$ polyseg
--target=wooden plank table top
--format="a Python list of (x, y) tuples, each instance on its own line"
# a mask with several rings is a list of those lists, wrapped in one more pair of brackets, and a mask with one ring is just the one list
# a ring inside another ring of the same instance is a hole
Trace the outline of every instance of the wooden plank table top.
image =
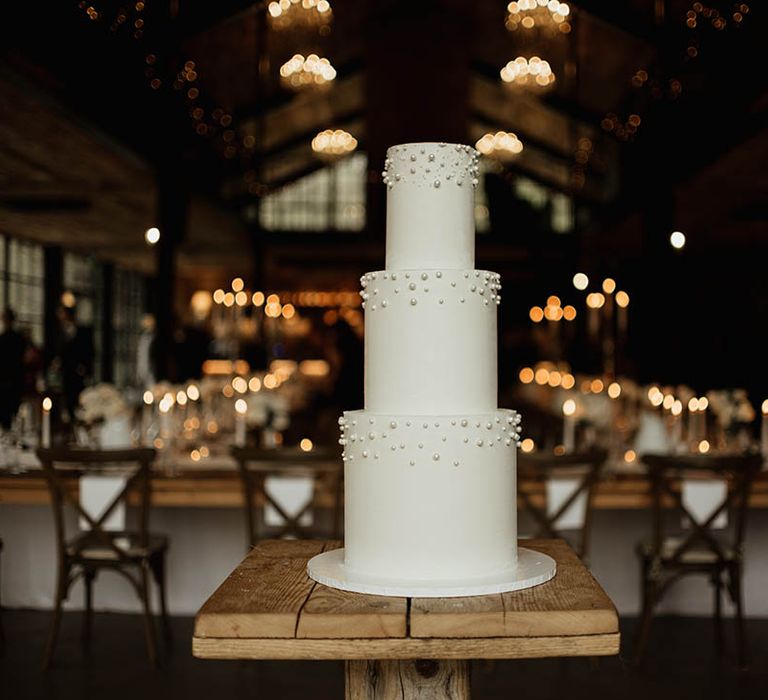
[(559, 571), (553, 580), (534, 588), (510, 593), (462, 598), (429, 599), (385, 597), (345, 592), (314, 583), (306, 574), (307, 560), (316, 554), (341, 546), (338, 542), (273, 540), (259, 543), (210, 598), (196, 616), (192, 654), (203, 659), (423, 659), (534, 658), (564, 656), (596, 656), (617, 654), (619, 649), (618, 617), (611, 601), (567, 544), (561, 540), (527, 540), (524, 545), (555, 557)]

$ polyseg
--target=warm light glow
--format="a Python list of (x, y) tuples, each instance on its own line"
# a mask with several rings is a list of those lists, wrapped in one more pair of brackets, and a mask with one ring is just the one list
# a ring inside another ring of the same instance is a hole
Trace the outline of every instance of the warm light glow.
[(245, 291), (239, 291), (235, 296), (235, 301), (238, 306), (243, 307), (247, 305), (249, 300), (248, 295)]
[(226, 384), (222, 389), (222, 394), (227, 398), (232, 398), (234, 395), (234, 390), (231, 384)]
[(562, 408), (563, 414), (568, 417), (570, 417), (574, 415), (576, 411), (576, 402), (572, 399), (568, 399), (563, 403)]
[(675, 400), (674, 396), (670, 394), (664, 395), (662, 404), (664, 409), (670, 410), (674, 404)]
[(150, 390), (146, 390), (143, 394), (143, 401), (145, 405), (152, 405), (154, 401), (154, 397), (152, 392)]
[(709, 402), (707, 398), (708, 397), (699, 397), (698, 403), (698, 407), (699, 411), (703, 411), (707, 409)]
[(507, 6), (507, 15), (505, 19), (505, 26), (510, 32), (543, 30), (551, 32), (567, 34), (571, 28), (567, 19), (570, 13), (570, 8), (568, 4), (559, 2), (555, 0), (518, 0), (510, 2)]
[(201, 457), (200, 451), (197, 449), (193, 449), (190, 453), (190, 457), (192, 461), (196, 462), (200, 461)]
[(248, 388), (251, 392), (256, 393), (260, 391), (261, 387), (261, 380), (257, 377), (253, 376), (248, 382)]
[(43, 398), (42, 403), (42, 408), (44, 412), (50, 412), (52, 409), (52, 400), (51, 398), (47, 396)]
[(284, 86), (294, 90), (300, 90), (315, 87), (321, 87), (334, 80), (336, 76), (336, 71), (327, 58), (322, 58), (315, 54), (310, 54), (306, 58), (300, 54), (296, 54), (280, 67), (281, 82)]
[(549, 371), (544, 368), (540, 368), (536, 370), (534, 377), (535, 381), (539, 385), (544, 385), (548, 383), (549, 377)]
[(616, 304), (620, 307), (624, 308), (628, 307), (630, 300), (628, 293), (624, 291), (618, 291), (615, 296)]
[(598, 292), (594, 292), (587, 295), (586, 302), (589, 308), (601, 308), (605, 303), (605, 297), (602, 293)]
[(572, 281), (575, 288), (581, 291), (585, 290), (589, 284), (589, 280), (587, 275), (581, 272), (575, 274)]
[(232, 307), (235, 303), (235, 296), (232, 292), (228, 292), (224, 295), (223, 304), (228, 308)]
[(185, 391), (179, 390), (176, 395), (176, 403), (181, 406), (186, 406), (188, 399), (188, 397)]
[(151, 227), (145, 231), (145, 241), (150, 245), (154, 245), (158, 243), (160, 239), (161, 234), (159, 229), (155, 227)]
[(533, 369), (529, 367), (525, 367), (520, 370), (519, 374), (519, 378), (522, 383), (526, 384), (530, 384), (534, 379), (534, 373)]
[(278, 383), (277, 379), (274, 375), (270, 374), (266, 374), (263, 379), (263, 386), (267, 389), (273, 389), (277, 387)]
[(238, 414), (242, 416), (247, 413), (248, 406), (245, 400), (241, 398), (235, 402), (235, 409)]
[(271, 318), (276, 318), (280, 316), (282, 309), (281, 304), (274, 302), (269, 302), (265, 305), (265, 309), (264, 311), (265, 315)]
[(547, 304), (548, 306), (552, 306), (559, 307), (561, 303), (561, 301), (559, 297), (555, 295), (550, 295), (547, 299)]
[(278, 295), (273, 293), (269, 295), (266, 299), (266, 303), (269, 304), (278, 304), (280, 303), (280, 299)]
[(194, 292), (190, 299), (190, 307), (195, 316), (202, 319), (207, 316), (211, 309), (213, 301), (212, 295), (207, 290), (199, 290)]
[(540, 89), (550, 87), (555, 81), (555, 75), (549, 63), (535, 55), (529, 58), (520, 56), (508, 62), (500, 71), (500, 77), (505, 84), (511, 87), (532, 87)]
[(193, 401), (197, 401), (200, 397), (200, 392), (198, 387), (194, 384), (190, 384), (187, 388), (186, 392), (189, 399)]
[(567, 321), (571, 321), (576, 318), (577, 312), (575, 308), (571, 305), (566, 305), (563, 309), (563, 318)]
[(624, 461), (627, 463), (632, 463), (636, 461), (637, 456), (635, 451), (631, 449), (630, 449), (625, 452), (624, 457)]
[(209, 456), (210, 452), (209, 448), (205, 445), (204, 445), (199, 448), (199, 450), (201, 457), (205, 458)]
[(682, 401), (678, 400), (675, 400), (671, 408), (671, 412), (673, 416), (678, 416), (682, 413), (683, 407)]
[(309, 452), (313, 449), (313, 445), (312, 441), (308, 438), (303, 438), (300, 442), (300, 449), (305, 452)]
[(689, 400), (688, 405), (688, 409), (690, 412), (694, 412), (698, 411), (699, 407), (699, 403), (698, 398), (694, 397)]
[(652, 395), (650, 399), (651, 404), (655, 407), (661, 406), (664, 399), (664, 395), (660, 391)]
[(294, 317), (296, 312), (293, 304), (285, 304), (282, 308), (282, 314), (285, 319), (290, 319)]
[(549, 386), (555, 388), (561, 385), (562, 381), (562, 373), (556, 370), (550, 371), (548, 382)]
[(217, 289), (213, 294), (213, 301), (217, 304), (221, 304), (224, 302), (225, 294), (224, 289)]
[(609, 386), (607, 392), (610, 398), (615, 399), (619, 397), (621, 393), (621, 385), (617, 382), (612, 382)]
[(519, 138), (513, 132), (496, 131), (498, 132), (484, 134), (475, 144), (478, 151), (484, 155), (503, 161), (513, 159), (523, 151), (523, 145)]
[(601, 379), (597, 378), (591, 381), (590, 386), (590, 390), (594, 393), (599, 393), (603, 391), (604, 387), (604, 383)]
[(252, 298), (252, 302), (254, 306), (259, 307), (263, 305), (265, 301), (265, 297), (264, 292), (258, 291), (253, 294)]
[(232, 387), (237, 393), (242, 394), (246, 393), (248, 389), (248, 382), (242, 376), (238, 376), (232, 379)]
[(76, 298), (73, 292), (69, 290), (67, 290), (62, 293), (61, 298), (61, 304), (66, 308), (74, 308), (76, 305)]
[(561, 384), (562, 388), (568, 390), (572, 389), (575, 385), (575, 379), (573, 375), (568, 373), (569, 374), (564, 374), (562, 380)]
[(767, 399), (762, 402), (761, 406), (761, 410), (763, 415), (768, 415), (768, 399)]
[(535, 442), (530, 438), (526, 438), (521, 441), (520, 447), (523, 452), (528, 453), (533, 452), (535, 448)]
[(244, 281), (241, 277), (237, 277), (232, 280), (231, 285), (232, 291), (238, 293), (236, 292), (241, 292), (244, 288)]
[(346, 131), (339, 129), (333, 130), (329, 129), (320, 132), (314, 137), (311, 143), (311, 147), (314, 152), (319, 155), (326, 158), (335, 158), (346, 155), (354, 151), (358, 145), (358, 140)]
[(701, 440), (698, 445), (698, 451), (703, 454), (708, 453), (710, 449), (710, 443), (705, 439), (706, 440)]
[(611, 294), (615, 291), (616, 287), (616, 282), (611, 278), (607, 278), (603, 281), (602, 286), (603, 291), (607, 294)]
[(548, 304), (544, 310), (544, 316), (547, 320), (554, 321), (558, 321), (562, 319), (564, 313), (562, 308), (558, 305)]
[(330, 365), (326, 360), (320, 359), (309, 359), (299, 362), (299, 372), (305, 376), (310, 377), (326, 377), (330, 372)]
[(682, 249), (686, 243), (686, 236), (682, 232), (678, 231), (674, 231), (670, 236), (670, 243), (672, 247), (678, 250)]
[(529, 314), (530, 318), (534, 323), (538, 323), (542, 321), (544, 317), (544, 312), (542, 308), (538, 306), (531, 307)]

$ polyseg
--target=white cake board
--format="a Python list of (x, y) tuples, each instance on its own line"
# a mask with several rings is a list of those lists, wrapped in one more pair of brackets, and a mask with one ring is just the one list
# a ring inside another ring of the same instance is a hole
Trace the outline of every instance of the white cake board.
[(337, 549), (317, 555), (308, 561), (307, 573), (313, 580), (330, 587), (353, 592), (386, 596), (411, 597), (458, 597), (501, 593), (529, 588), (549, 581), (556, 575), (556, 561), (547, 555), (527, 548), (518, 548), (518, 567), (491, 576), (461, 580), (431, 581), (422, 582), (403, 579), (385, 579), (364, 576), (347, 570), (344, 564), (344, 549)]

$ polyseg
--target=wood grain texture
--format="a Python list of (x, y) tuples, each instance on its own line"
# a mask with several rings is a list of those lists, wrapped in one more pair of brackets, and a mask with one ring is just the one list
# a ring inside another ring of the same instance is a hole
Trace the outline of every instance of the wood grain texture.
[(470, 692), (468, 661), (450, 660), (373, 660), (359, 661), (353, 660), (345, 663), (345, 700), (401, 700), (405, 698), (419, 698), (419, 700), (469, 700)]
[(448, 638), (501, 636), (506, 637), (537, 637), (548, 636), (609, 634), (618, 632), (618, 618), (613, 604), (569, 546), (563, 540), (521, 540), (523, 546), (543, 552), (555, 558), (558, 567), (556, 577), (548, 582), (525, 590), (502, 594), (461, 598), (414, 598), (411, 607), (410, 629), (412, 637), (429, 637)]
[(485, 638), (417, 639), (407, 637), (403, 639), (354, 639), (350, 640), (280, 639), (234, 639), (193, 638), (193, 655), (198, 658), (217, 659), (301, 659), (324, 660), (377, 659), (518, 659), (575, 656), (611, 656), (619, 653), (620, 635), (616, 633), (603, 635), (516, 638), (510, 637)]
[(204, 605), (196, 617), (194, 637), (266, 638), (275, 637), (294, 638), (300, 611), (315, 584), (306, 576), (306, 561), (323, 550), (324, 543), (320, 541), (288, 540), (284, 541), (268, 541), (253, 549), (239, 567), (225, 580)]

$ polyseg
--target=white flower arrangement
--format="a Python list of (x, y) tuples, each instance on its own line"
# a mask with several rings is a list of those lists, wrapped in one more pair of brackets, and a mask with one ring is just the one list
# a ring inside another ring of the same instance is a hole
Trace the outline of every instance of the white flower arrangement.
[(79, 396), (79, 408), (77, 413), (80, 420), (87, 424), (93, 424), (123, 416), (128, 412), (128, 407), (121, 393), (113, 384), (102, 383), (84, 389)]

